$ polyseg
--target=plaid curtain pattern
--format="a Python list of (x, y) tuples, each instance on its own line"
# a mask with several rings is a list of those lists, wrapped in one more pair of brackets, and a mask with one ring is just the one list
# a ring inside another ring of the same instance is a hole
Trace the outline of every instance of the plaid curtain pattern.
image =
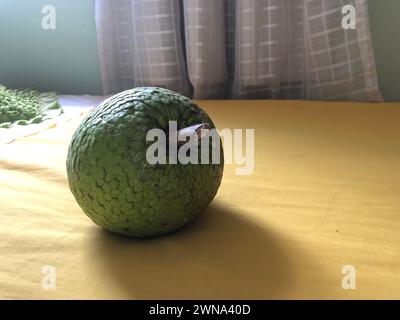
[[(329, 100), (381, 101), (369, 28), (367, 0), (112, 0), (96, 0), (96, 19), (98, 43), (104, 93), (108, 94), (138, 86), (162, 86), (192, 97), (205, 99), (224, 98), (314, 99)], [(343, 30), (342, 25), (342, 7), (350, 4), (356, 8), (356, 29)]]

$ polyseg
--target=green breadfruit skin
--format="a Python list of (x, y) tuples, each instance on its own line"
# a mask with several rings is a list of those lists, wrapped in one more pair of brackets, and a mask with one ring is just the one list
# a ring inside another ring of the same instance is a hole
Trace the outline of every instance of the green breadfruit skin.
[(62, 109), (58, 102), (57, 95), (51, 92), (45, 93), (41, 93), (33, 89), (13, 90), (0, 85), (0, 128), (9, 128), (15, 125), (28, 125), (34, 123), (39, 123), (43, 121), (57, 116), (62, 113)]
[(83, 210), (95, 223), (112, 232), (137, 237), (155, 237), (175, 231), (187, 224), (210, 203), (216, 194), (221, 182), (224, 163), (222, 145), (220, 151), (221, 157), (220, 164), (162, 164), (150, 165), (146, 159), (146, 148), (154, 142), (146, 142), (146, 135), (149, 129), (158, 128), (168, 131), (168, 121), (177, 121), (178, 130), (200, 123), (209, 123), (212, 128), (216, 128), (208, 115), (189, 99), (170, 90), (160, 88), (144, 87), (125, 91), (106, 100), (84, 119), (74, 134), (70, 144), (66, 163), (69, 186), (77, 202)]

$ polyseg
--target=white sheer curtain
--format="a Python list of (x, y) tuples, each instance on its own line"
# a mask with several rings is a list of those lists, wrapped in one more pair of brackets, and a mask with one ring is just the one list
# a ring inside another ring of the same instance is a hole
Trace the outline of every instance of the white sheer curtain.
[[(96, 0), (96, 20), (99, 52), (104, 93), (108, 94), (138, 86), (163, 86), (195, 98), (270, 98), (375, 101), (382, 100), (378, 86), (374, 57), (369, 30), (367, 0), (112, 0)], [(356, 30), (343, 30), (342, 25), (342, 7), (349, 4), (356, 8)]]

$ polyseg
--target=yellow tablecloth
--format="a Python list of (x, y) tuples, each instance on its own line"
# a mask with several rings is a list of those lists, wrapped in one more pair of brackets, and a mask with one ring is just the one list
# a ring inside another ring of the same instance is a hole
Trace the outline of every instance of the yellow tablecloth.
[[(215, 121), (218, 128), (255, 128), (255, 170), (252, 176), (235, 176), (235, 165), (226, 165), (222, 186), (212, 205), (188, 227), (175, 234), (152, 240), (127, 239), (110, 234), (93, 224), (82, 212), (68, 189), (65, 170), (65, 159), (68, 143), (79, 121), (73, 121), (30, 137), (19, 138), (13, 143), (0, 146), (0, 298), (131, 298), (135, 299), (196, 298), (258, 298), (400, 298), (400, 104), (373, 104), (276, 101), (198, 101)], [(342, 289), (342, 268), (346, 265), (354, 266), (356, 273), (356, 290)], [(42, 286), (42, 268), (48, 264), (56, 269), (56, 288), (44, 290)]]

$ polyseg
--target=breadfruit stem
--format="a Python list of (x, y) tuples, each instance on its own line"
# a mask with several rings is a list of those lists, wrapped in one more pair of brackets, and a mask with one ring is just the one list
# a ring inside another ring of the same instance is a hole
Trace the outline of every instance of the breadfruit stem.
[(177, 132), (177, 146), (179, 147), (184, 144), (188, 141), (193, 140), (191, 139), (200, 141), (204, 134), (203, 128), (205, 130), (210, 130), (212, 126), (208, 123), (201, 123), (203, 124), (198, 124), (187, 127), (182, 129)]

